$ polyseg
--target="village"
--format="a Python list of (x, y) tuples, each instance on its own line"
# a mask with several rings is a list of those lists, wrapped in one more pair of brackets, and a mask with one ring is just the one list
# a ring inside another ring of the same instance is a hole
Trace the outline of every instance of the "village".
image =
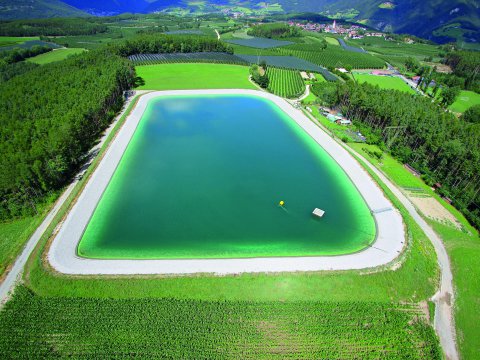
[(320, 23), (303, 23), (290, 21), (289, 24), (291, 26), (296, 26), (301, 28), (306, 31), (315, 32), (322, 32), (326, 33), (343, 35), (348, 37), (352, 39), (361, 39), (366, 36), (375, 37), (384, 37), (385, 34), (378, 32), (370, 32), (364, 27), (357, 25), (346, 24), (346, 25), (336, 23), (335, 19), (332, 24)]

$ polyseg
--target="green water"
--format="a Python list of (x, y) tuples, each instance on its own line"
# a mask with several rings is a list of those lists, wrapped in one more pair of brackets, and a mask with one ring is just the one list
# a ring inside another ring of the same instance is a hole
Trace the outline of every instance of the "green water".
[[(78, 255), (90, 258), (162, 259), (169, 258), (226, 258), (284, 256), (304, 256), (342, 254), (358, 251), (372, 242), (375, 236), (375, 224), (369, 210), (357, 190), (336, 162), (290, 118), (270, 101), (251, 96), (191, 96), (160, 97), (151, 101), (137, 129), (95, 211), (78, 246)], [(316, 219), (310, 214), (315, 207), (326, 210), (326, 215), (321, 219)], [(285, 200), (285, 209), (278, 206), (279, 200)]]

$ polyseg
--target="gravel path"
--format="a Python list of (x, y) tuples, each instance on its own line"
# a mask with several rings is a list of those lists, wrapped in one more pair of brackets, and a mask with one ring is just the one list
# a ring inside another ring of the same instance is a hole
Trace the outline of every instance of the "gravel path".
[[(404, 227), (400, 214), (396, 211), (380, 189), (355, 159), (328, 135), (309, 120), (301, 111), (294, 108), (286, 101), (272, 94), (250, 90), (190, 90), (188, 91), (166, 91), (149, 93), (142, 97), (113, 142), (59, 231), (48, 253), (48, 258), (52, 266), (59, 272), (70, 274), (173, 274), (206, 273), (227, 274), (247, 272), (316, 271), (325, 270), (364, 269), (388, 264), (398, 256), (404, 245)], [(202, 259), (180, 260), (108, 260), (80, 258), (76, 254), (76, 247), (101, 196), (116, 168), (150, 100), (163, 95), (197, 95), (200, 94), (244, 94), (253, 95), (271, 100), (293, 119), (323, 147), (341, 166), (357, 187), (371, 210), (377, 225), (377, 239), (373, 245), (358, 253), (340, 256), (266, 258), (240, 259)]]

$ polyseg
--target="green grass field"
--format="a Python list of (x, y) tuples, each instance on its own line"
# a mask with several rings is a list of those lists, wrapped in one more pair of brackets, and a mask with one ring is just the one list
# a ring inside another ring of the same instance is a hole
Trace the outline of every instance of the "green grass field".
[(395, 77), (379, 76), (367, 74), (354, 73), (355, 80), (360, 83), (364, 83), (366, 82), (373, 85), (377, 85), (383, 89), (390, 89), (402, 91), (414, 94), (416, 93), (415, 90), (411, 89), (410, 86), (403, 81), (399, 78)]
[(139, 89), (156, 90), (207, 89), (257, 89), (249, 80), (249, 68), (244, 66), (235, 65), (190, 63), (188, 64), (174, 64), (146, 65), (136, 67), (137, 75), (145, 81), (145, 84), (137, 88)]
[(462, 113), (464, 112), (469, 108), (475, 105), (479, 105), (480, 103), (480, 94), (470, 91), (462, 90), (458, 96), (456, 100), (449, 108), (451, 110), (458, 113)]
[(41, 54), (34, 57), (28, 59), (27, 61), (41, 65), (58, 61), (64, 60), (69, 56), (81, 53), (87, 50), (80, 48), (66, 48), (64, 49), (60, 49), (51, 51), (47, 53)]

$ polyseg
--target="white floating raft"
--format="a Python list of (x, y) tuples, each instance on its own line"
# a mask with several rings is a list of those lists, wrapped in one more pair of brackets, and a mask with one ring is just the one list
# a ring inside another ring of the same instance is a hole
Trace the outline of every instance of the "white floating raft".
[(318, 217), (320, 218), (324, 216), (325, 212), (325, 211), (318, 208), (315, 208), (312, 213), (313, 215)]

